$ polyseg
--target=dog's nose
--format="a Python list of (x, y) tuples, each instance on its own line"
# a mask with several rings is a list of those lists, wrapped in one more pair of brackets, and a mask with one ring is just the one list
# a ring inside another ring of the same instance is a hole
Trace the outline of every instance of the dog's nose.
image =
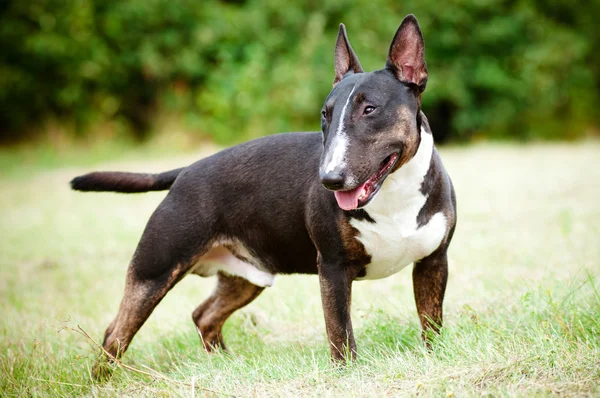
[(321, 173), (320, 178), (321, 182), (327, 189), (334, 190), (339, 190), (343, 188), (345, 183), (345, 177), (343, 173), (337, 170), (332, 171), (327, 173)]

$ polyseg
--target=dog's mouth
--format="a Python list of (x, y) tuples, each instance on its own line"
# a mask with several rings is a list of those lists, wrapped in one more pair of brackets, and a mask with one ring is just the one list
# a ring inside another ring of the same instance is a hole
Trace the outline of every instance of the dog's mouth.
[(363, 207), (369, 203), (376, 195), (380, 189), (383, 182), (392, 169), (399, 157), (398, 153), (393, 153), (383, 160), (380, 165), (377, 172), (372, 175), (363, 183), (356, 188), (344, 191), (335, 191), (334, 194), (340, 208), (344, 210), (352, 210)]

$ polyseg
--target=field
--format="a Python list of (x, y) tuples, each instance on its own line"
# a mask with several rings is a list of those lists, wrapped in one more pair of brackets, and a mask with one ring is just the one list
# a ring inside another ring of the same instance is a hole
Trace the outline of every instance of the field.
[(205, 354), (191, 320), (191, 312), (211, 291), (215, 280), (191, 276), (182, 281), (161, 303), (133, 341), (111, 381), (101, 384), (91, 381), (90, 370), (105, 328), (115, 315), (121, 297), (127, 264), (148, 218), (165, 193), (132, 196), (70, 192), (67, 182), (74, 176), (95, 169), (156, 171), (187, 164), (206, 153), (165, 158), (153, 154), (151, 160), (127, 159), (82, 166), (68, 164), (49, 170), (28, 166), (26, 170), (14, 165), (0, 176), (0, 396), (8, 396), (354, 396), (548, 396), (600, 396), (600, 142), (591, 141), (574, 144), (486, 145), (442, 148), (441, 153), (455, 184), (459, 206), (459, 222), (450, 252), (450, 276), (445, 303), (445, 327), (430, 353), (421, 346), (409, 267), (388, 279), (355, 283), (353, 294), (353, 318), (360, 359), (344, 368), (334, 368), (330, 363), (316, 276), (282, 276), (253, 303), (233, 316), (223, 330), (231, 353)]

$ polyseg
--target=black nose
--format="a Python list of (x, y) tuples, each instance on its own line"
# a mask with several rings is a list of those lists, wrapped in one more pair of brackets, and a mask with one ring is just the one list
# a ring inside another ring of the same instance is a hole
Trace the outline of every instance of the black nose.
[(326, 173), (321, 173), (320, 177), (322, 185), (324, 185), (327, 189), (334, 190), (339, 190), (343, 188), (345, 182), (345, 178), (344, 174), (336, 170)]

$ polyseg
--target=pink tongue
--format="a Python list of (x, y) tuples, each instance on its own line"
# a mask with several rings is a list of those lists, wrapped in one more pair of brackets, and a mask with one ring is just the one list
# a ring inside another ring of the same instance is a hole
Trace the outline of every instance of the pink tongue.
[(334, 194), (338, 204), (341, 209), (346, 210), (352, 210), (357, 208), (358, 204), (358, 199), (361, 194), (366, 183), (365, 183), (352, 190), (346, 191), (335, 191)]

